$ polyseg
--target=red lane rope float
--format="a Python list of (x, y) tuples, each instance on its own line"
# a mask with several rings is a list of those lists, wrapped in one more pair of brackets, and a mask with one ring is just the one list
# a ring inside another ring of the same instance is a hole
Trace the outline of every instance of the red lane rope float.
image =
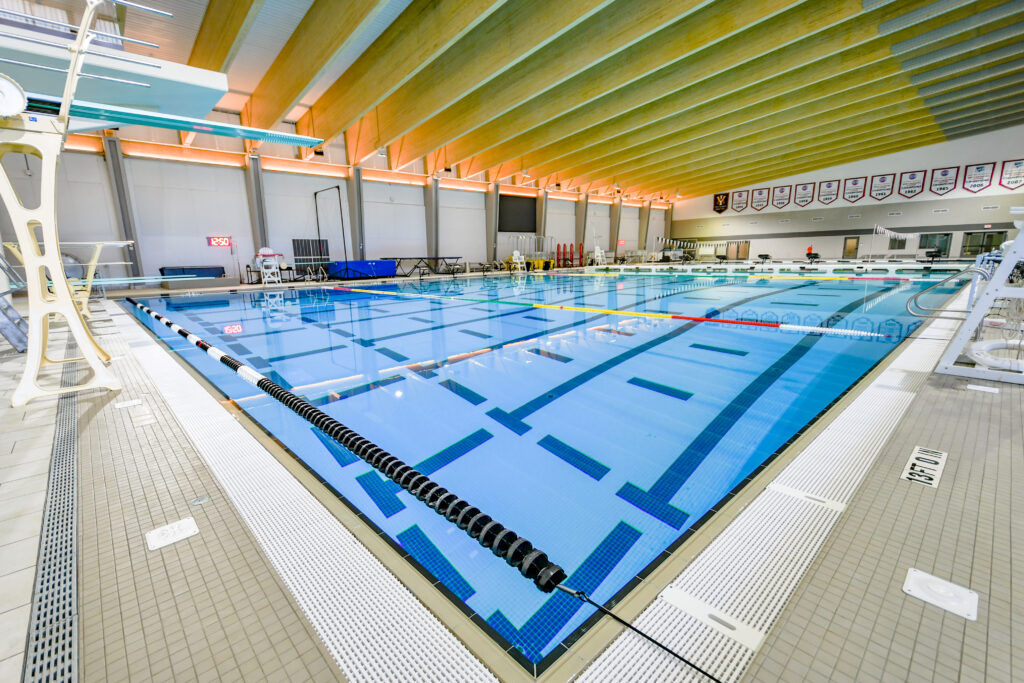
[(517, 570), (544, 592), (551, 593), (567, 576), (560, 566), (550, 561), (544, 552), (534, 547), (532, 543), (496, 521), (476, 507), (441, 486), (399, 459), (269, 379), (158, 313), (127, 296), (128, 302), (228, 367), (244, 380), (254, 385), (281, 403), (424, 503)]

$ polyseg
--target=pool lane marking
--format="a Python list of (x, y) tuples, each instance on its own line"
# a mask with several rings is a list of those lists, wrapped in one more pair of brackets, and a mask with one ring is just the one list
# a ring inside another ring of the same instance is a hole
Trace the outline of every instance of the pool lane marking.
[(626, 383), (669, 396), (684, 401), (692, 397), (694, 393), (679, 389), (638, 377), (633, 377)]
[[(676, 458), (646, 491), (628, 480), (619, 490), (616, 495), (655, 518), (679, 530), (690, 517), (689, 513), (671, 504), (671, 500), (735, 425), (748, 411), (787, 371), (810, 351), (822, 337), (815, 334), (808, 334), (746, 386), (716, 415)], [(886, 294), (888, 290), (881, 290), (847, 304), (828, 319), (837, 323), (861, 306), (873, 299)]]
[[(821, 334), (830, 334), (842, 336), (873, 337), (887, 337), (882, 334), (857, 330), (837, 329), (824, 327), (810, 328), (782, 323), (725, 319), (651, 312), (627, 311), (616, 309), (601, 309), (588, 307), (555, 305), (516, 301), (498, 300), (491, 303), (543, 309), (572, 311), (605, 315), (626, 315), (662, 319), (670, 319), (768, 328), (790, 331), (804, 331), (811, 329)], [(340, 287), (336, 290), (390, 296), (438, 299), (461, 301), (472, 301), (462, 297), (446, 297), (435, 295)]]
[(658, 273), (654, 272), (644, 273), (545, 273), (542, 277), (618, 277), (623, 276), (638, 277), (657, 276), (661, 277), (669, 275), (676, 276), (702, 277), (711, 278), (729, 277), (740, 278), (773, 279), (820, 280), (851, 281), (932, 281), (924, 278), (874, 277), (842, 276), (818, 276), (813, 274), (801, 275), (775, 275), (751, 273), (747, 274), (739, 273)]

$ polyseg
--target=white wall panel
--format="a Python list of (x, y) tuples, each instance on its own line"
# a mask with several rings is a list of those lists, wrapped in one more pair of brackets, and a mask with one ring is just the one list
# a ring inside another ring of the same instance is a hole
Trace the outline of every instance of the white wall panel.
[[(124, 163), (132, 189), (143, 271), (147, 275), (159, 275), (159, 267), (166, 266), (222, 265), (228, 275), (238, 275), (255, 252), (244, 182), (244, 173), (241, 169), (149, 159), (127, 158)], [(212, 235), (230, 235), (235, 245), (233, 249), (209, 247), (206, 238)]]
[(637, 246), (639, 233), (639, 207), (623, 206), (621, 209), (618, 239), (626, 241), (623, 246), (611, 245), (618, 255), (623, 255), (628, 251), (633, 251), (637, 250)]
[[(264, 172), (263, 176), (269, 239), (271, 248), (284, 255), (289, 262), (293, 259), (292, 239), (317, 239), (316, 208), (320, 211), (320, 239), (328, 239), (328, 249), (331, 260), (344, 260), (345, 248), (351, 255), (351, 233), (349, 223), (347, 187), (344, 179), (286, 173)], [(341, 199), (340, 211), (337, 190), (330, 189), (340, 185)], [(317, 194), (317, 204), (314, 206), (314, 193), (320, 190), (327, 190)]]
[(480, 193), (446, 189), (439, 189), (438, 236), (438, 256), (461, 256), (464, 262), (482, 262), (486, 260), (486, 230), (485, 193)]
[(658, 249), (659, 244), (657, 238), (664, 237), (665, 222), (667, 218), (667, 211), (662, 209), (651, 209), (650, 213), (650, 217), (645, 250), (652, 251)]
[(363, 212), (366, 259), (389, 257), (422, 256), (427, 254), (425, 226), (424, 195), (422, 186), (372, 182), (363, 182)]
[(553, 238), (556, 244), (567, 244), (574, 241), (575, 235), (575, 218), (576, 202), (548, 198), (546, 234)]
[(607, 204), (598, 204), (590, 202), (587, 208), (587, 219), (584, 246), (585, 252), (589, 253), (594, 250), (595, 244), (605, 250), (609, 250), (610, 240), (610, 212), (611, 206)]

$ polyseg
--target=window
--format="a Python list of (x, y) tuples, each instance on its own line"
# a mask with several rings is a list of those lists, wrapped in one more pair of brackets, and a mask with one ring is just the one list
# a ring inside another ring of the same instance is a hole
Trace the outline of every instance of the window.
[(938, 250), (943, 257), (948, 257), (952, 233), (930, 233), (921, 235), (919, 243), (919, 249), (926, 251)]
[(889, 242), (888, 250), (895, 251), (902, 250), (906, 248), (906, 237), (890, 237)]
[(974, 256), (997, 249), (1002, 242), (1006, 241), (1007, 231), (993, 231), (991, 232), (965, 232), (963, 237), (962, 256)]

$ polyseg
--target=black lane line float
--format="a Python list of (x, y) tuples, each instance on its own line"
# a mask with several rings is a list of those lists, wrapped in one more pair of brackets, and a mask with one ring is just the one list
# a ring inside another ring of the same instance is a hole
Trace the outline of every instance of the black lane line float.
[(175, 323), (130, 297), (125, 297), (126, 301), (178, 334), (232, 370), (240, 377), (271, 396), (440, 514), (517, 570), (546, 594), (558, 589), (598, 609), (712, 680), (718, 682), (716, 678), (674, 651), (620, 618), (581, 591), (560, 585), (566, 578), (566, 572), (558, 565), (549, 561), (548, 556), (528, 541), (456, 495), (299, 397)]

